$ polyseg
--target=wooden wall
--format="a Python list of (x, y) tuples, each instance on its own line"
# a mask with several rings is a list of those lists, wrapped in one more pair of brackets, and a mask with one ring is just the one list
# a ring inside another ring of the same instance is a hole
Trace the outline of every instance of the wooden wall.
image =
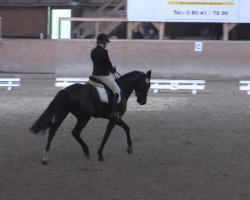
[(48, 19), (47, 7), (5, 7), (0, 8), (0, 15), (2, 19), (2, 36), (5, 37), (21, 38), (25, 37), (26, 38), (39, 38), (40, 33), (44, 33), (45, 36), (47, 33), (47, 17)]

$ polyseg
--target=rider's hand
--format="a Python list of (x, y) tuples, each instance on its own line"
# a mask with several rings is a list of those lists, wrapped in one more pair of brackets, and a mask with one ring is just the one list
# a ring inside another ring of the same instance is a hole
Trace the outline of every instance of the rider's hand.
[(115, 67), (111, 67), (113, 68), (109, 71), (112, 71), (110, 72), (114, 74), (115, 72), (116, 74), (116, 68)]

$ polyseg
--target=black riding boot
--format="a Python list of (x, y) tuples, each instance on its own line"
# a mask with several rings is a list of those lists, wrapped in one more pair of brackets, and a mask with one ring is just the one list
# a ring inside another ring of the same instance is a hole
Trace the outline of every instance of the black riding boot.
[(118, 111), (117, 110), (117, 103), (119, 98), (119, 94), (117, 93), (113, 94), (113, 95), (111, 103), (111, 112), (109, 118), (113, 120), (118, 120), (120, 116), (119, 115)]

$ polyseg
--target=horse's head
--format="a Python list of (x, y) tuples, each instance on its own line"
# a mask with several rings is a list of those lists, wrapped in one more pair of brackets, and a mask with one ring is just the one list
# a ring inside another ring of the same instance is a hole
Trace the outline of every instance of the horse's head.
[(139, 80), (136, 85), (135, 89), (135, 93), (137, 97), (137, 102), (141, 105), (142, 105), (146, 104), (147, 100), (147, 97), (148, 91), (150, 87), (150, 81), (151, 75), (151, 71), (149, 71), (145, 74), (143, 74), (143, 75)]

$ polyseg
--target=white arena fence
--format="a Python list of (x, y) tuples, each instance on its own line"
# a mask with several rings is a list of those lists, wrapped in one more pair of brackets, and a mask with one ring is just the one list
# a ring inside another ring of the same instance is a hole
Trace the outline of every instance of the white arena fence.
[(205, 88), (205, 80), (171, 80), (155, 79), (151, 79), (151, 88), (149, 89), (153, 89), (154, 94), (160, 92), (158, 91), (163, 89), (174, 90), (191, 90), (192, 92), (192, 94), (197, 94), (197, 91), (200, 90), (204, 90)]
[[(192, 94), (197, 94), (197, 91), (200, 90), (204, 90), (205, 88), (205, 80), (173, 80), (155, 79), (151, 79), (151, 85), (150, 89), (152, 89), (154, 93), (158, 93), (160, 89), (161, 90), (191, 90)], [(86, 78), (70, 78), (64, 77), (66, 78), (61, 77), (60, 78), (56, 78), (55, 86), (58, 87), (64, 88), (69, 86), (75, 83), (79, 83), (83, 84), (87, 82), (90, 79)]]
[(250, 81), (246, 80), (243, 80), (238, 83), (240, 83), (239, 90), (243, 91), (247, 91), (247, 94), (250, 95)]
[(55, 86), (58, 87), (65, 88), (75, 83), (79, 83), (83, 84), (87, 82), (90, 79), (88, 78), (56, 78)]
[(5, 88), (9, 91), (10, 90), (12, 90), (12, 87), (16, 87), (20, 86), (20, 78), (0, 78), (0, 87), (4, 87)]

